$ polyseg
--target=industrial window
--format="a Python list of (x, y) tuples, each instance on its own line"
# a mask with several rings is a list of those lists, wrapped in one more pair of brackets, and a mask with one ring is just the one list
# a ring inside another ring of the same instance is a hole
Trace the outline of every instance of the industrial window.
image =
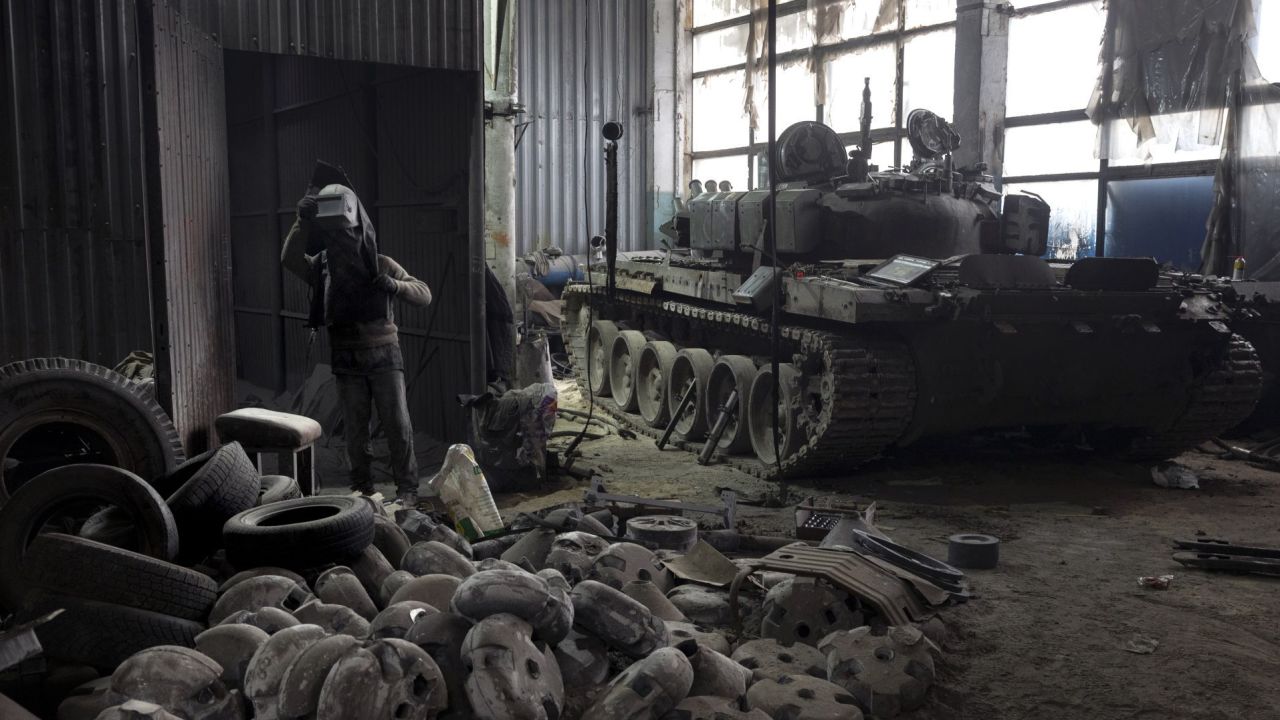
[(1114, 44), (1106, 41), (1106, 27), (1115, 25), (1107, 4), (1097, 0), (1064, 0), (1032, 2), (1022, 1), (1010, 19), (1002, 185), (1006, 191), (1029, 191), (1041, 195), (1052, 206), (1048, 258), (1071, 259), (1089, 256), (1151, 256), (1185, 270), (1196, 270), (1212, 201), (1213, 177), (1221, 150), (1218, 115), (1195, 112), (1158, 114), (1153, 117), (1154, 136), (1141, 143), (1128, 121), (1116, 118), (1114, 109), (1105, 102), (1095, 103), (1092, 120), (1087, 110), (1115, 68)]
[[(869, 0), (857, 3), (792, 0), (778, 3), (777, 132), (800, 120), (819, 120), (833, 127), (850, 146), (857, 142), (864, 78), (870, 78), (872, 95), (873, 161), (885, 168), (909, 161), (910, 149), (904, 146), (903, 122), (910, 109), (927, 108), (948, 117), (952, 111), (956, 0)], [(755, 27), (753, 31), (753, 0), (693, 0), (693, 89), (691, 142), (694, 178), (730, 181), (734, 187), (758, 187), (767, 172), (763, 154), (767, 145), (767, 94), (765, 28), (766, 2), (754, 0)], [(747, 69), (753, 33), (759, 33), (759, 76), (753, 84)]]

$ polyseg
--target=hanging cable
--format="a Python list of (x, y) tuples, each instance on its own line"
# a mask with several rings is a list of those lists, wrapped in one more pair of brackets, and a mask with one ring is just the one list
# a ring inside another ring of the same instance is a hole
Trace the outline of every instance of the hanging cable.
[(591, 153), (591, 119), (589, 114), (591, 105), (589, 90), (590, 28), (589, 19), (591, 3), (584, 3), (583, 42), (576, 46), (583, 49), (582, 91), (583, 115), (583, 140), (582, 177), (579, 186), (584, 196), (582, 204), (584, 221), (582, 232), (588, 239), (586, 268), (588, 289), (586, 336), (584, 340), (584, 356), (586, 381), (586, 395), (589, 405), (583, 428), (565, 449), (565, 458), (571, 463), (573, 454), (580, 443), (587, 438), (587, 431), (594, 419), (595, 402), (593, 389), (591, 333), (594, 328), (594, 315), (591, 300), (594, 289), (592, 269), (592, 249), (590, 243), (590, 203), (586, 201), (587, 188), (592, 186), (588, 181)]
[(768, 174), (769, 192), (768, 239), (769, 255), (772, 265), (772, 291), (774, 295), (771, 305), (770, 332), (771, 389), (773, 400), (770, 405), (774, 458), (778, 475), (780, 504), (786, 504), (788, 492), (782, 469), (782, 446), (779, 423), (780, 383), (780, 341), (779, 308), (783, 300), (781, 289), (780, 262), (777, 253), (776, 205), (777, 179), (776, 146), (777, 137), (776, 124), (776, 93), (777, 0), (768, 0), (768, 23), (767, 42), (768, 64)]

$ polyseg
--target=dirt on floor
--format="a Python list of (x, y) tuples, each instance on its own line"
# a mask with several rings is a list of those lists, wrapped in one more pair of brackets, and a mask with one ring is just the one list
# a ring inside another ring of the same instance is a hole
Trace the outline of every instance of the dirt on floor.
[[(878, 504), (877, 524), (895, 541), (945, 559), (947, 536), (959, 532), (989, 533), (1002, 539), (1001, 562), (995, 570), (970, 572), (973, 600), (939, 612), (949, 632), (928, 704), (905, 718), (1013, 720), (1049, 718), (1129, 719), (1136, 718), (1280, 718), (1280, 578), (1210, 573), (1180, 566), (1171, 559), (1171, 541), (1205, 534), (1243, 544), (1280, 546), (1280, 474), (1200, 453), (1187, 453), (1179, 461), (1199, 474), (1199, 490), (1164, 489), (1153, 484), (1149, 467), (1101, 459), (1088, 454), (1046, 454), (996, 443), (905, 450), (839, 478), (792, 483), (787, 487), (792, 503), (810, 494), (840, 501)], [(626, 439), (612, 435), (582, 443), (578, 467), (596, 469), (610, 491), (712, 503), (722, 487), (733, 488), (745, 502), (776, 495), (778, 487), (723, 465), (698, 466), (689, 451), (658, 451), (649, 438)], [(537, 492), (500, 497), (504, 515), (582, 499), (585, 482), (558, 480)], [(740, 531), (765, 535), (791, 535), (794, 531), (791, 509), (740, 505)], [(1140, 588), (1139, 576), (1175, 575), (1167, 591)], [(1151, 654), (1135, 654), (1122, 648), (1133, 639), (1157, 641)], [(566, 386), (561, 407), (582, 407), (574, 391)], [(582, 427), (563, 420), (558, 429)]]

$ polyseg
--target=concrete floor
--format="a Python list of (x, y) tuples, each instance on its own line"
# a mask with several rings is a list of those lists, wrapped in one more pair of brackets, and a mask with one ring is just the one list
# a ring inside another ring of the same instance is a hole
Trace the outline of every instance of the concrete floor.
[[(891, 537), (916, 549), (945, 558), (947, 535), (963, 531), (991, 533), (1004, 540), (999, 568), (970, 573), (975, 599), (940, 612), (948, 630), (938, 680), (927, 705), (908, 718), (1010, 720), (1029, 718), (1087, 718), (1097, 720), (1140, 718), (1280, 718), (1280, 579), (1216, 574), (1184, 568), (1171, 560), (1170, 540), (1205, 533), (1242, 543), (1280, 546), (1280, 474), (1194, 452), (1180, 459), (1200, 475), (1201, 490), (1166, 490), (1153, 485), (1148, 467), (1089, 457), (1039, 454), (970, 446), (963, 449), (910, 450), (837, 479), (791, 484), (792, 501), (807, 495), (827, 495), (844, 502), (877, 502), (879, 524)], [(598, 469), (611, 491), (712, 502), (719, 487), (731, 487), (747, 500), (773, 491), (772, 486), (725, 466), (699, 467), (685, 451), (658, 452), (651, 440), (611, 437), (584, 443), (580, 466)], [(583, 483), (559, 481), (536, 492), (499, 497), (505, 514), (581, 499)], [(744, 532), (773, 535), (793, 533), (790, 510), (743, 506), (740, 527)], [(1135, 635), (1152, 638), (1160, 643), (1153, 653), (1139, 656), (1120, 648)], [(1138, 576), (1174, 574), (1167, 592), (1139, 588)], [(562, 397), (562, 406), (575, 404), (573, 397)]]

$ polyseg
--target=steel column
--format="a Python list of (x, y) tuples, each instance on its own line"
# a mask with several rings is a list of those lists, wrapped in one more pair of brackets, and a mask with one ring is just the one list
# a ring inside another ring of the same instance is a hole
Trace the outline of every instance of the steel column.
[(995, 0), (957, 0), (957, 12), (953, 125), (964, 141), (954, 154), (956, 167), (971, 166), (980, 162), (986, 163), (992, 176), (1001, 177), (1007, 74), (1008, 28), (1009, 17), (1007, 6)]

